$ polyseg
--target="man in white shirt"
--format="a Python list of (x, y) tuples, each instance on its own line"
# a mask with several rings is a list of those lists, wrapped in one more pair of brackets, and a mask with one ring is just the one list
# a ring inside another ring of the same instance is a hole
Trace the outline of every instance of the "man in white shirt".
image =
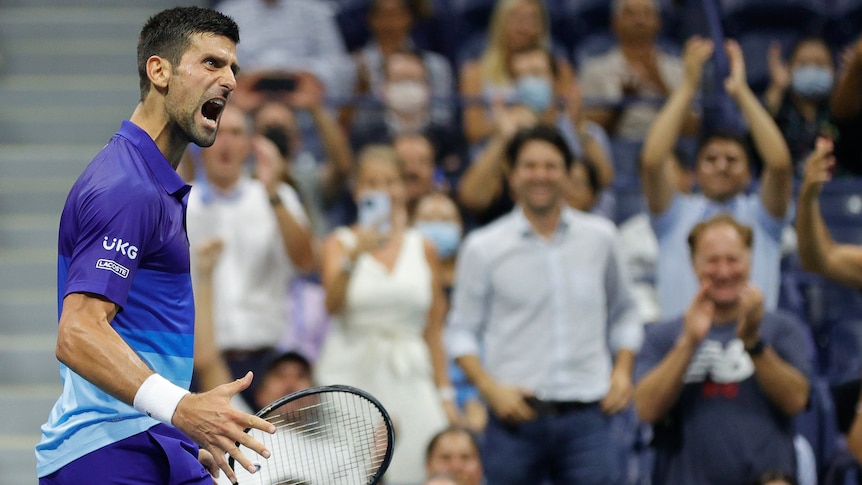
[[(194, 248), (210, 239), (220, 239), (224, 246), (213, 275), (213, 311), (216, 341), (234, 377), (243, 375), (250, 369), (260, 378), (271, 360), (278, 355), (276, 347), (283, 332), (289, 323), (284, 302), (289, 281), (299, 271), (311, 271), (316, 266), (309, 223), (295, 191), (281, 181), (284, 161), (273, 143), (262, 137), (253, 137), (250, 121), (240, 108), (228, 104), (223, 114), (220, 128), (222, 135), (213, 146), (202, 151), (206, 174), (196, 182), (189, 196), (187, 224), (190, 245)], [(253, 154), (256, 162), (254, 180), (244, 173), (245, 161)], [(242, 394), (248, 403), (252, 403), (257, 380)], [(193, 270), (197, 263), (193, 256), (191, 263)]]
[(482, 452), (489, 484), (551, 483), (608, 484), (618, 482), (620, 469), (610, 436), (608, 415), (627, 409), (632, 395), (632, 366), (643, 337), (643, 329), (630, 288), (613, 223), (603, 218), (575, 211), (564, 204), (563, 193), (572, 156), (563, 138), (555, 128), (541, 125), (518, 132), (505, 150), (510, 169), (509, 181), (519, 205), (509, 214), (467, 236), (459, 255), (454, 295), (446, 337), (447, 350), (479, 390), (491, 410)]

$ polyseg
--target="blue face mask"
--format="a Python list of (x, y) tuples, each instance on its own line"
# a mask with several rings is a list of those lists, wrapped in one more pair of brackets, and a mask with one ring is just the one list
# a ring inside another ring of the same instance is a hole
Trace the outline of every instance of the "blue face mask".
[(518, 79), (516, 83), (516, 95), (517, 101), (527, 107), (535, 113), (543, 113), (551, 107), (553, 100), (553, 91), (550, 81), (544, 78), (527, 75)]
[(415, 223), (415, 227), (420, 233), (434, 244), (438, 255), (442, 259), (448, 259), (456, 254), (461, 238), (461, 229), (460, 225), (454, 222), (446, 221), (423, 221)]
[(801, 97), (811, 99), (822, 99), (828, 96), (833, 86), (834, 78), (834, 74), (829, 68), (812, 65), (804, 65), (793, 69), (791, 76), (791, 84), (793, 91), (800, 95)]

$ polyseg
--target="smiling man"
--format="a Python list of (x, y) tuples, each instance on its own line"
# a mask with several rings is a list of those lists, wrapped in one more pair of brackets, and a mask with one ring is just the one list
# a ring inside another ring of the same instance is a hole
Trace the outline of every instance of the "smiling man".
[(749, 483), (767, 471), (780, 471), (796, 477), (793, 417), (807, 406), (812, 361), (803, 329), (798, 322), (780, 314), (764, 311), (764, 295), (749, 282), (752, 260), (753, 231), (725, 213), (697, 224), (689, 236), (691, 263), (701, 287), (682, 317), (648, 326), (644, 344), (638, 356), (636, 370), (635, 407), (641, 419), (653, 425), (657, 450), (654, 482), (670, 485), (699, 484), (727, 485)]
[(233, 480), (234, 475), (224, 457), (228, 452), (246, 467), (255, 468), (236, 448), (237, 440), (268, 458), (266, 448), (243, 432), (249, 426), (274, 433), (273, 424), (231, 408), (230, 398), (250, 384), (251, 375), (202, 394), (189, 394), (194, 346), (194, 313), (185, 222), (185, 202), (189, 189), (175, 171), (188, 142), (209, 147), (215, 140), (221, 113), (236, 84), (238, 28), (231, 19), (209, 9), (193, 7), (166, 10), (150, 18), (140, 34), (138, 53), (141, 99), (132, 115), (84, 171), (71, 190), (60, 220), (58, 267), (59, 328), (56, 350), (64, 390), (51, 412), (36, 449), (39, 484), (147, 483), (170, 484), (209, 484), (220, 467)]
[(513, 211), (469, 235), (458, 258), (453, 297), (446, 338), (448, 351), (482, 395), (491, 410), (482, 452), (488, 482), (498, 485), (531, 483), (604, 485), (618, 483), (620, 467), (612, 444), (609, 416), (627, 408), (632, 394), (632, 368), (644, 331), (629, 286), (612, 221), (568, 208), (563, 198), (573, 154), (556, 128), (541, 124), (516, 133), (506, 148), (510, 184), (518, 204)]

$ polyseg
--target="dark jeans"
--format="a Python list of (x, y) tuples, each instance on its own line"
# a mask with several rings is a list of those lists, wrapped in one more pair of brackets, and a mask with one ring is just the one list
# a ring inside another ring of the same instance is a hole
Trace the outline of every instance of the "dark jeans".
[(597, 403), (560, 413), (541, 413), (536, 420), (516, 425), (508, 425), (491, 414), (486, 431), (482, 452), (488, 485), (530, 485), (539, 484), (568, 485), (606, 485), (619, 483), (622, 465), (611, 439), (610, 418), (602, 413)]

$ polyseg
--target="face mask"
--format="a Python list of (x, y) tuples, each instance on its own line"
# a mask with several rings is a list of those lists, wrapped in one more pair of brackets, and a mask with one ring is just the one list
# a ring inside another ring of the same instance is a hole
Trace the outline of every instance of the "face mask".
[(387, 86), (384, 94), (387, 105), (393, 110), (401, 113), (412, 114), (427, 107), (429, 103), (430, 94), (427, 86), (417, 81), (400, 81), (391, 83)]
[(425, 237), (434, 243), (438, 256), (442, 259), (448, 259), (456, 254), (461, 237), (461, 228), (457, 223), (446, 221), (427, 221), (415, 223), (415, 228)]
[(822, 99), (828, 96), (832, 88), (834, 79), (834, 74), (830, 69), (823, 67), (811, 65), (804, 65), (793, 69), (791, 76), (791, 85), (793, 90), (802, 97), (812, 99)]
[(516, 87), (516, 95), (518, 102), (526, 106), (535, 113), (543, 113), (551, 107), (553, 100), (553, 95), (551, 83), (547, 79), (535, 76), (523, 76), (517, 80)]

